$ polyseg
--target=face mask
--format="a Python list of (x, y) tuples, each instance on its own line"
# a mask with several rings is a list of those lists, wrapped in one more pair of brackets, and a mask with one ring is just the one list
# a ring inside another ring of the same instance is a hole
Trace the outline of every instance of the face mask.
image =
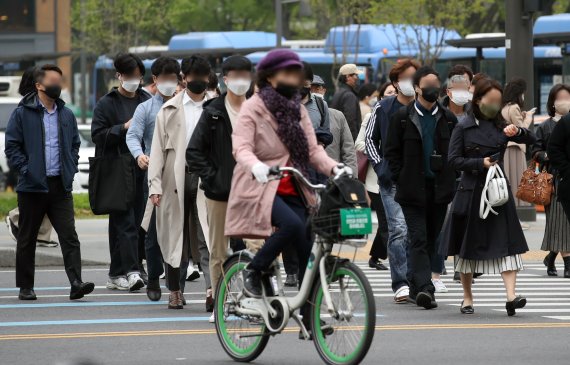
[(410, 97), (415, 96), (415, 91), (412, 83), (411, 80), (403, 80), (398, 82), (398, 88), (401, 93), (405, 96)]
[(438, 100), (440, 88), (438, 87), (423, 87), (425, 88), (421, 88), (422, 93), (421, 95), (427, 102), (432, 103), (436, 102)]
[(198, 80), (187, 81), (187, 89), (194, 94), (203, 94), (207, 87), (207, 83), (206, 81)]
[(481, 112), (486, 118), (490, 119), (494, 119), (497, 115), (501, 109), (500, 105), (494, 104), (479, 104), (479, 108)]
[(378, 99), (377, 97), (374, 97), (369, 100), (369, 106), (371, 107), (375, 107), (373, 106), (377, 103)]
[(177, 84), (177, 82), (160, 82), (162, 83), (157, 83), (157, 88), (160, 93), (164, 96), (169, 97), (173, 96), (176, 90)]
[(306, 88), (304, 87), (300, 89), (300, 94), (302, 99), (303, 99), (310, 94), (310, 88)]
[(472, 101), (473, 97), (473, 93), (471, 92), (469, 92), (468, 101)]
[(463, 106), (468, 103), (470, 97), (470, 93), (466, 90), (459, 90), (455, 91), (451, 91), (451, 101), (455, 104), (459, 106)]
[(290, 99), (294, 96), (299, 92), (299, 88), (296, 86), (279, 82), (276, 87), (275, 90), (280, 94), (285, 97), (285, 98)]
[(558, 101), (555, 101), (554, 105), (555, 111), (556, 113), (561, 115), (563, 116), (569, 113), (570, 111), (570, 100), (562, 100)]
[(251, 86), (251, 80), (245, 79), (228, 79), (226, 84), (228, 89), (229, 90), (234, 94), (238, 96), (242, 96), (245, 95), (250, 88)]
[(139, 88), (140, 84), (140, 79), (135, 79), (133, 80), (123, 80), (122, 79), (121, 84), (124, 90), (125, 90), (128, 92), (134, 92)]
[(62, 89), (60, 85), (51, 85), (49, 86), (44, 86), (45, 88), (45, 90), (40, 90), (43, 92), (50, 98), (55, 100), (59, 98), (61, 93), (61, 89)]

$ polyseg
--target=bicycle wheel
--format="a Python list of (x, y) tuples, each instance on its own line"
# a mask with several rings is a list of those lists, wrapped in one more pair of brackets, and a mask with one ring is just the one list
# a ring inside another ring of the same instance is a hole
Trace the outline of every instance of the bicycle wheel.
[[(318, 279), (312, 293), (311, 329), (314, 343), (319, 354), (326, 363), (336, 365), (357, 364), (362, 361), (369, 349), (374, 335), (376, 319), (375, 301), (371, 287), (365, 275), (357, 266), (350, 262), (338, 263), (333, 274), (328, 276), (330, 281), (329, 290), (336, 314), (332, 315), (328, 312), (321, 283)], [(333, 333), (329, 334), (332, 326)]]
[(235, 308), (242, 297), (243, 281), (241, 275), (241, 271), (249, 264), (249, 259), (242, 257), (235, 257), (224, 264), (224, 277), (219, 281), (216, 293), (215, 308), (215, 322), (217, 335), (221, 344), (228, 355), (235, 360), (241, 362), (248, 362), (253, 360), (259, 356), (266, 346), (269, 339), (270, 338), (266, 335), (267, 331), (262, 319), (248, 316), (239, 316), (235, 314)]

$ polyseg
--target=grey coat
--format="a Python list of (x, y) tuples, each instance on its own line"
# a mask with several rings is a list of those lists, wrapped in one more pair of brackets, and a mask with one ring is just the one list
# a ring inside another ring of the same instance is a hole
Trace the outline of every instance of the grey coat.
[(349, 126), (343, 113), (335, 109), (329, 108), (330, 122), (330, 131), (333, 136), (333, 141), (325, 150), (329, 156), (339, 162), (343, 163), (351, 168), (356, 173), (358, 170), (357, 166), (356, 151)]

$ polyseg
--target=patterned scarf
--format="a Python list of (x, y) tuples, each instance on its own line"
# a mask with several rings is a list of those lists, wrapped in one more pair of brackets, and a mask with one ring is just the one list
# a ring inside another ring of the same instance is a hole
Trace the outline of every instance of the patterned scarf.
[(307, 175), (308, 169), (309, 152), (308, 141), (300, 122), (301, 117), (300, 108), (300, 96), (296, 95), (293, 99), (288, 99), (277, 92), (274, 88), (268, 86), (261, 89), (258, 94), (277, 121), (278, 127), (277, 133), (280, 139), (288, 149), (290, 154), (290, 161), (294, 167), (298, 169), (305, 175)]

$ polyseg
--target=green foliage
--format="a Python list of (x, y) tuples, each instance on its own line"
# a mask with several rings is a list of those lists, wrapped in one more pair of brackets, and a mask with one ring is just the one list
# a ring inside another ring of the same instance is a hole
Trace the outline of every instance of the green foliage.
[[(104, 218), (107, 216), (94, 216), (90, 208), (88, 194), (84, 193), (79, 194), (73, 194), (74, 202), (75, 218)], [(17, 194), (14, 192), (2, 192), (0, 195), (0, 218), (4, 219), (3, 218), (8, 215), (8, 212), (17, 207)]]

